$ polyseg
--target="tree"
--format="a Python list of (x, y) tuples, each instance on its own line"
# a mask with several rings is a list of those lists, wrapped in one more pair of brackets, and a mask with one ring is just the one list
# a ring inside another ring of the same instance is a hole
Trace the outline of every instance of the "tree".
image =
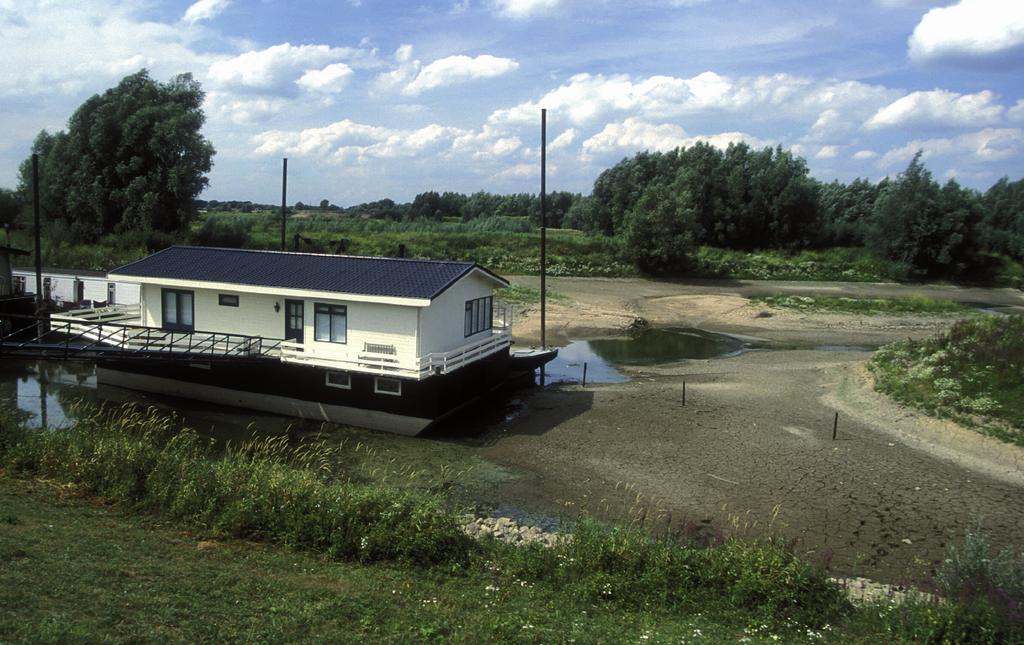
[(688, 204), (690, 196), (673, 191), (663, 184), (651, 184), (643, 193), (633, 209), (626, 217), (625, 232), (627, 251), (638, 268), (651, 274), (677, 273), (687, 269), (696, 243), (696, 212)]
[(0, 187), (0, 226), (6, 226), (12, 224), (20, 213), (23, 206), (23, 200), (18, 192)]
[[(194, 198), (209, 184), (206, 175), (212, 166), (213, 146), (199, 133), (205, 119), (202, 107), (204, 93), (190, 74), (181, 74), (167, 83), (156, 82), (145, 69), (124, 78), (117, 86), (86, 100), (69, 119), (67, 132), (39, 133), (32, 150), (40, 155), (40, 189), (44, 215), (51, 220), (63, 221), (73, 234), (89, 240), (100, 234), (132, 230), (178, 231), (187, 226), (195, 214)], [(31, 191), (31, 166), (29, 160), (21, 165), (21, 191)]]
[(867, 246), (881, 255), (902, 265), (913, 275), (932, 277), (957, 277), (971, 267), (976, 257), (977, 248), (975, 232), (981, 216), (980, 199), (974, 192), (961, 188), (953, 179), (941, 188), (921, 162), (921, 152), (918, 152), (905, 170), (881, 192), (876, 201), (867, 238)]
[(330, 205), (330, 201), (327, 199), (322, 199), (320, 202), (319, 206), (320, 210), (325, 211), (329, 209)]

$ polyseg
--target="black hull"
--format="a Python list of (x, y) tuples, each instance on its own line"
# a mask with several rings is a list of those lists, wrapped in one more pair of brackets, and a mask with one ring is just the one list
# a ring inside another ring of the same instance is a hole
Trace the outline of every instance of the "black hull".
[(193, 363), (160, 360), (140, 361), (110, 359), (98, 361), (98, 379), (101, 384), (228, 405), (241, 408), (366, 427), (409, 435), (418, 434), (437, 421), (472, 402), (504, 382), (509, 370), (508, 350), (478, 360), (449, 374), (431, 376), (422, 380), (401, 379), (401, 396), (375, 392), (375, 378), (382, 375), (351, 373), (350, 390), (326, 385), (327, 368), (284, 363), (273, 360), (254, 363), (234, 364), (225, 362)]

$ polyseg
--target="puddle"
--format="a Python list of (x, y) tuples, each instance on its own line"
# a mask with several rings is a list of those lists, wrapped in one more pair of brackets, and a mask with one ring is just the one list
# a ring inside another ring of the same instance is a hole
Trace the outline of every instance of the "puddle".
[(547, 384), (563, 382), (579, 383), (583, 378), (583, 365), (587, 366), (586, 379), (588, 383), (617, 383), (627, 381), (628, 377), (618, 370), (616, 366), (656, 365), (687, 359), (706, 359), (732, 356), (759, 346), (737, 337), (690, 328), (661, 328), (648, 330), (635, 337), (607, 338), (574, 341), (559, 349), (559, 355), (546, 366), (546, 380)]

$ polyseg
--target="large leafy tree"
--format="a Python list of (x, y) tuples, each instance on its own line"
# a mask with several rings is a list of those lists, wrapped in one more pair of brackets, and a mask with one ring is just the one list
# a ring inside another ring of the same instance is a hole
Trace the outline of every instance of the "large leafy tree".
[[(200, 86), (188, 73), (164, 83), (152, 80), (145, 69), (124, 78), (117, 86), (86, 100), (69, 119), (67, 131), (52, 135), (42, 131), (32, 147), (40, 157), (40, 189), (43, 212), (49, 220), (64, 222), (75, 236), (90, 239), (102, 234), (132, 230), (175, 231), (186, 227), (195, 213), (194, 199), (209, 184), (206, 175), (211, 168), (214, 148), (200, 133), (205, 117), (202, 108), (204, 94)], [(21, 191), (31, 195), (31, 166), (28, 160), (21, 167)]]
[(972, 191), (962, 188), (953, 179), (941, 188), (922, 163), (920, 151), (901, 174), (883, 189), (876, 200), (866, 241), (869, 248), (890, 259), (902, 264), (910, 274), (925, 277), (957, 277), (969, 269), (976, 260), (977, 247), (975, 232), (981, 217), (980, 197)]

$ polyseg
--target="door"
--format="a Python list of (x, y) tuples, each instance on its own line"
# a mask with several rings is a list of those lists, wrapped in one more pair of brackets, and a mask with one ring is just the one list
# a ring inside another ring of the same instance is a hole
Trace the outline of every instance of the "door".
[(285, 340), (293, 340), (298, 343), (304, 343), (304, 301), (300, 300), (285, 300)]

